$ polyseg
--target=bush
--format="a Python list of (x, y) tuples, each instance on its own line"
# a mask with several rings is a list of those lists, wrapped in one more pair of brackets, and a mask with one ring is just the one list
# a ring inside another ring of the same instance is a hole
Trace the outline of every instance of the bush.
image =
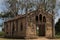
[(0, 32), (0, 36), (2, 36), (6, 34), (4, 32)]
[(59, 33), (56, 33), (56, 35), (60, 35), (60, 31)]
[(60, 34), (60, 18), (56, 24), (55, 23), (55, 28), (56, 34)]

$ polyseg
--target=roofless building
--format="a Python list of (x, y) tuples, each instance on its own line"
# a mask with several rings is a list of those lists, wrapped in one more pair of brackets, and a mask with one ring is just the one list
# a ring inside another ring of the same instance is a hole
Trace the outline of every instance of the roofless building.
[[(39, 9), (36, 10), (31, 12), (27, 13), (23, 15), (19, 15), (19, 16), (14, 17), (14, 18), (4, 22), (4, 32), (5, 32), (5, 35), (6, 37), (16, 37), (16, 38), (37, 38), (41, 36), (43, 36), (43, 37), (47, 37), (47, 38), (53, 38), (55, 34), (55, 31), (54, 31), (54, 20), (53, 20), (54, 15), (53, 15), (53, 11), (52, 11), (53, 10), (51, 6), (48, 7), (48, 4), (45, 4), (45, 7), (44, 7), (44, 5), (40, 5)], [(48, 1), (47, 3), (49, 3)], [(44, 9), (44, 8), (46, 8)], [(53, 0), (52, 0), (53, 1)], [(46, 9), (46, 10), (45, 10)]]

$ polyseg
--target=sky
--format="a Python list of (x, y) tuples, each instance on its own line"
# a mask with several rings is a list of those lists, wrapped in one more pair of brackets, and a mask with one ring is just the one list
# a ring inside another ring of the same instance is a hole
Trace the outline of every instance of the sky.
[(0, 0), (0, 12), (1, 12), (5, 9), (6, 9), (4, 5), (4, 0)]
[[(0, 0), (0, 13), (4, 11), (2, 10), (6, 8), (5, 7), (3, 3), (4, 3), (4, 0)], [(4, 20), (0, 19), (0, 23), (4, 22), (2, 21)]]
[(56, 9), (58, 9), (57, 14), (58, 12), (58, 15), (55, 20), (55, 24), (57, 22), (60, 17), (60, 9), (58, 5), (60, 1), (60, 0), (56, 0)]
[[(2, 12), (6, 9), (4, 3), (5, 0), (0, 0), (0, 12)], [(60, 18), (60, 10), (59, 8), (57, 12), (59, 13), (59, 14), (56, 18), (55, 20), (55, 24), (58, 20), (58, 18)], [(57, 1), (56, 4), (56, 8), (58, 8), (57, 4), (60, 2), (60, 0), (55, 0)], [(0, 23), (4, 22), (2, 21), (4, 20), (0, 19)], [(1, 27), (0, 29), (1, 31)]]

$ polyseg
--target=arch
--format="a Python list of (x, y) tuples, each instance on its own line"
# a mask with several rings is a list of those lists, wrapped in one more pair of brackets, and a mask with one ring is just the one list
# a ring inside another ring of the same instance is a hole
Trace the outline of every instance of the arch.
[(40, 22), (42, 22), (42, 15), (40, 13), (39, 18)]
[(36, 23), (38, 20), (38, 16), (35, 17)]
[(43, 16), (43, 22), (46, 22), (46, 18), (47, 17)]

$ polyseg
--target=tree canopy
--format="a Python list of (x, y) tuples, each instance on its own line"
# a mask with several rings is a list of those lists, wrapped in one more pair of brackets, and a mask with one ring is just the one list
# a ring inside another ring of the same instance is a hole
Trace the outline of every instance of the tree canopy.
[[(52, 12), (52, 10), (55, 8), (55, 0), (9, 0), (6, 3), (8, 3), (9, 4), (9, 11), (12, 12), (12, 14), (17, 15), (19, 10), (22, 10), (23, 12), (24, 8), (25, 8), (25, 13), (32, 11), (32, 10), (34, 10), (34, 8), (37, 9), (38, 7), (40, 7), (40, 4), (43, 4), (46, 5), (44, 7), (47, 11)], [(45, 7), (46, 6), (46, 7)], [(20, 12), (21, 12), (21, 11)]]
[[(41, 5), (39, 4), (44, 4), (44, 8), (47, 10), (45, 11), (52, 12), (55, 7), (55, 0), (7, 0), (6, 2), (5, 0), (5, 5), (8, 10), (8, 11), (3, 13), (6, 13), (2, 16), (0, 13), (0, 18), (1, 16), (4, 17), (8, 16), (9, 18), (9, 14), (11, 17), (11, 15), (15, 16), (19, 14), (18, 13), (22, 14), (36, 10), (37, 8), (38, 10)], [(24, 13), (23, 12), (24, 10)]]

